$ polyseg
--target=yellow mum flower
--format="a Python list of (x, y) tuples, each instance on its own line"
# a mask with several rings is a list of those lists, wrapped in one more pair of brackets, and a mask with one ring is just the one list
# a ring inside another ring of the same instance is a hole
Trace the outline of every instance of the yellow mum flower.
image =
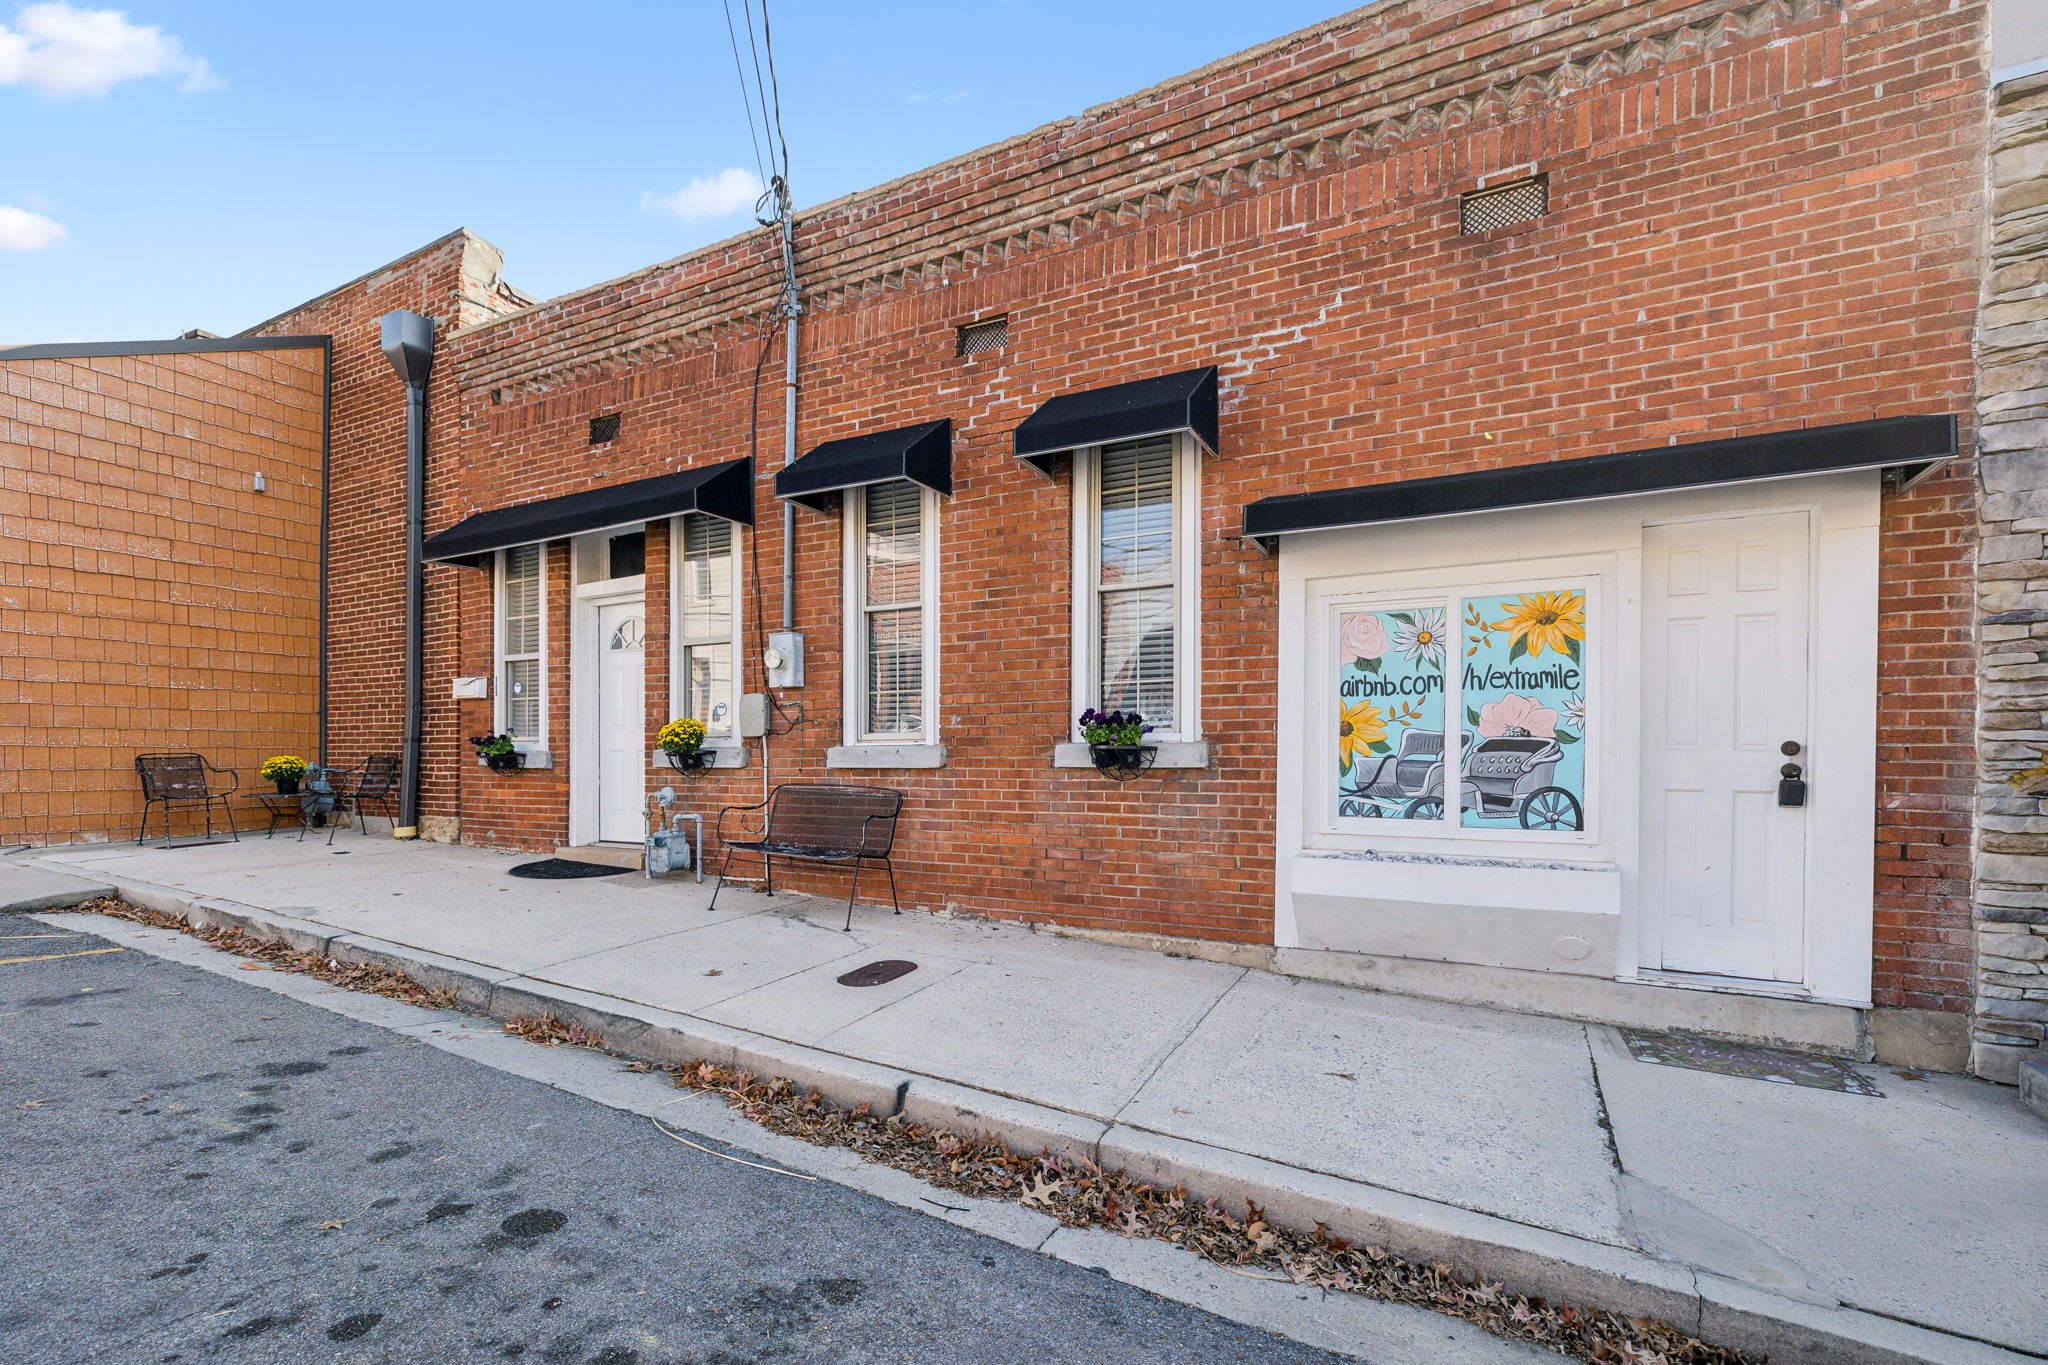
[(1356, 755), (1369, 753), (1371, 744), (1385, 741), (1385, 715), (1369, 701), (1362, 700), (1342, 709), (1339, 730), (1340, 769), (1347, 770), (1351, 769)]
[(1585, 640), (1585, 603), (1583, 594), (1569, 591), (1524, 595), (1504, 620), (1495, 623), (1493, 628), (1508, 630), (1510, 643), (1523, 640), (1527, 655), (1534, 657), (1548, 651), (1569, 656), (1573, 654), (1572, 643)]

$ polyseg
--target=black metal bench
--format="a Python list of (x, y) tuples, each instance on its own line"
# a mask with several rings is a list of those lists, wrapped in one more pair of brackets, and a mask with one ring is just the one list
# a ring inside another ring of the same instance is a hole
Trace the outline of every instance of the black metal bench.
[[(725, 851), (711, 903), (713, 909), (733, 853), (744, 852), (760, 857), (764, 864), (764, 891), (773, 895), (772, 862), (777, 858), (806, 863), (851, 865), (853, 872), (845, 928), (849, 932), (861, 863), (878, 860), (888, 874), (893, 908), (900, 914), (890, 857), (904, 794), (893, 789), (837, 784), (789, 784), (777, 785), (767, 801), (750, 806), (725, 808), (719, 813), (717, 833)], [(750, 817), (737, 823), (759, 828), (727, 830), (728, 817)]]
[[(197, 753), (148, 753), (135, 756), (134, 763), (142, 787), (143, 809), (137, 844), (145, 841), (151, 805), (159, 806), (163, 813), (166, 849), (174, 846), (170, 820), (172, 806), (199, 805), (205, 810), (207, 839), (213, 838), (212, 810), (218, 803), (235, 842), (240, 840), (229, 799), (238, 789), (238, 776), (234, 771), (217, 768)], [(225, 776), (228, 785), (220, 786), (212, 779)]]

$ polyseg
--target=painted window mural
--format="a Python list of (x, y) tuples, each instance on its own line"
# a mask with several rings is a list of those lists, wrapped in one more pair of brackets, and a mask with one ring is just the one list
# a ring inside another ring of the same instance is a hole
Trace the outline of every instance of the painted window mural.
[(1442, 819), (1444, 786), (1445, 642), (1447, 613), (1441, 605), (1343, 613), (1339, 618), (1339, 815), (1352, 818)]
[(1585, 590), (1566, 588), (1466, 600), (1463, 604), (1464, 660), (1460, 678), (1465, 723), (1474, 733), (1461, 764), (1461, 824), (1467, 828), (1492, 828), (1504, 824), (1532, 830), (1578, 830), (1584, 827), (1585, 636)]
[[(1580, 831), (1586, 824), (1585, 762), (1587, 651), (1586, 590), (1578, 587), (1547, 588), (1337, 614), (1337, 814), (1341, 818), (1445, 822), (1447, 801), (1455, 801), (1458, 827), (1470, 830)], [(1463, 723), (1447, 730), (1446, 717), (1456, 715)]]

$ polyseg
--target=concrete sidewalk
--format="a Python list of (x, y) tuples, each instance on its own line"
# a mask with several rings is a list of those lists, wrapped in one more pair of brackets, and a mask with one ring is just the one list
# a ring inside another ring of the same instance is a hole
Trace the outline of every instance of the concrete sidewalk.
[[(553, 1012), (600, 1029), (620, 1048), (666, 1061), (704, 1055), (814, 1084), (830, 1096), (1089, 1156), (1232, 1203), (1253, 1198), (1281, 1222), (1313, 1223), (1555, 1298), (1655, 1317), (1782, 1361), (1996, 1361), (2048, 1355), (2048, 1129), (2007, 1090), (1964, 1078), (1856, 1068), (1881, 1097), (1803, 1088), (1636, 1061), (1617, 1030), (1350, 989), (1032, 932), (1022, 927), (862, 909), (845, 935), (829, 902), (728, 891), (708, 913), (709, 885), (623, 876), (565, 883), (509, 879), (509, 855), (345, 835), (333, 845), (261, 840), (167, 850), (95, 845), (0, 859), (0, 907), (26, 870), (67, 872), (163, 908), (255, 926), (337, 955), (390, 961), (486, 1014)], [(918, 969), (881, 987), (849, 988), (835, 979), (855, 965), (904, 958)]]

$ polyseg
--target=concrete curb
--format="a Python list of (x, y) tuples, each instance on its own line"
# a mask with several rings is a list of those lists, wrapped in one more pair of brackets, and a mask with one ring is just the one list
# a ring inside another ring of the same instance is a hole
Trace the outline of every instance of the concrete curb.
[(458, 1006), (497, 1020), (542, 1014), (600, 1034), (619, 1053), (667, 1065), (704, 1058), (815, 1088), (828, 1100), (964, 1131), (991, 1133), (1015, 1149), (1083, 1157), (1158, 1185), (1177, 1185), (1234, 1211), (1255, 1202), (1279, 1224), (1305, 1229), (1321, 1222), (1338, 1234), (1418, 1261), (1454, 1263), (1460, 1271), (1553, 1301), (1664, 1321), (1720, 1344), (1767, 1356), (1776, 1365), (2022, 1365), (2040, 1358), (1841, 1306), (1807, 1303), (1630, 1249), (1542, 1229), (1411, 1195), (882, 1066), (610, 996), (588, 992), (235, 903), (118, 877), (116, 889), (126, 900), (200, 924), (230, 926), (343, 961), (372, 963), (403, 971), (431, 989), (455, 989)]
[[(49, 886), (50, 889), (21, 894), (0, 893), (0, 913), (19, 914), (66, 910), (94, 899), (113, 894), (115, 889), (112, 885), (93, 879), (39, 867), (25, 870), (31, 885)], [(0, 864), (0, 876), (4, 876), (14, 865), (11, 861)]]

